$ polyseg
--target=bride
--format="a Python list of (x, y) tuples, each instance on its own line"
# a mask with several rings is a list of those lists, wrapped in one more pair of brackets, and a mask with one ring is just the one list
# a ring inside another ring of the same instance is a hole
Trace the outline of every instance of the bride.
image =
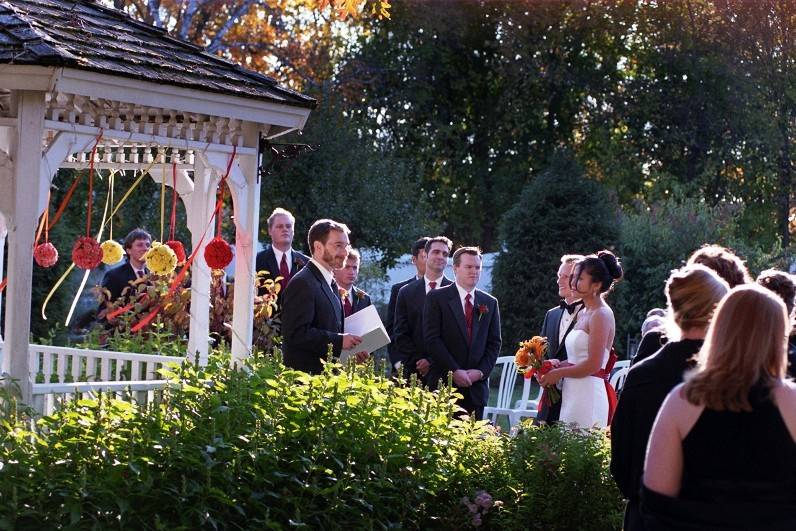
[(574, 424), (581, 428), (606, 427), (609, 421), (609, 399), (605, 381), (605, 371), (615, 334), (615, 324), (613, 312), (604, 300), (604, 296), (623, 275), (622, 269), (616, 256), (605, 249), (594, 255), (589, 255), (575, 265), (570, 283), (575, 296), (581, 298), (584, 304), (584, 310), (580, 312), (577, 323), (565, 340), (567, 360), (540, 378), (541, 385), (554, 385), (563, 378), (560, 422)]

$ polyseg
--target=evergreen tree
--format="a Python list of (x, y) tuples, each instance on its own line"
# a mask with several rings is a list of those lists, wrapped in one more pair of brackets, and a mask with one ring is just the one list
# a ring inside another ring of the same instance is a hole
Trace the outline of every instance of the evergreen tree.
[(500, 301), (505, 354), (512, 352), (517, 342), (538, 334), (546, 311), (557, 303), (556, 274), (562, 255), (574, 253), (587, 254), (611, 247), (616, 242), (618, 225), (616, 204), (601, 184), (585, 178), (583, 170), (567, 152), (554, 155), (548, 168), (523, 189), (516, 203), (503, 217), (502, 226), (504, 246), (496, 261), (493, 277), (493, 291)]

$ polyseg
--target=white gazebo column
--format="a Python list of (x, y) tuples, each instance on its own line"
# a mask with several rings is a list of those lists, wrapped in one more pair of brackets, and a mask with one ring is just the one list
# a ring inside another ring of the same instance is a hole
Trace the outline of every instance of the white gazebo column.
[(196, 249), (206, 229), (208, 230), (191, 268), (191, 294), (188, 354), (192, 361), (198, 352), (200, 365), (206, 365), (208, 359), (209, 343), (209, 323), (211, 272), (204, 259), (204, 247), (213, 237), (213, 227), (207, 228), (213, 213), (217, 180), (213, 175), (212, 168), (208, 166), (204, 157), (196, 156), (192, 194), (185, 199), (188, 226), (192, 240), (191, 250)]
[(7, 191), (13, 196), (13, 207), (8, 219), (8, 285), (6, 289), (5, 338), (3, 350), (2, 372), (9, 374), (20, 385), (22, 402), (30, 403), (31, 393), (28, 352), (29, 343), (32, 287), (32, 255), (39, 202), (39, 186), (45, 104), (45, 93), (40, 91), (20, 91), (17, 96), (17, 134), (11, 138), (14, 144), (11, 151), (14, 165), (13, 189)]
[[(3, 259), (6, 241), (7, 231), (5, 216), (0, 212), (0, 283), (4, 277), (5, 279), (4, 271), (5, 273)], [(3, 291), (0, 291), (0, 317), (1, 319), (3, 314), (2, 310)], [(0, 332), (0, 344), (3, 340), (2, 335)], [(2, 349), (0, 346), (0, 358), (1, 354)]]
[[(235, 230), (235, 272), (232, 332), (232, 361), (239, 363), (251, 354), (253, 331), (256, 266), (256, 246), (259, 227), (260, 187), (256, 153), (238, 156), (232, 172), (239, 174), (231, 182), (233, 191)], [(256, 148), (259, 138), (256, 125), (249, 122), (243, 123), (244, 145)]]

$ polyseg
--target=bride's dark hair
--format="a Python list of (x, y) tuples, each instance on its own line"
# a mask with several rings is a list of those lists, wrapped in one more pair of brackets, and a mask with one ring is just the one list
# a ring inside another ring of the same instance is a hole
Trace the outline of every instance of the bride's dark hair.
[(579, 262), (576, 263), (574, 273), (571, 278), (571, 286), (574, 289), (580, 276), (584, 272), (589, 275), (592, 281), (601, 283), (600, 293), (606, 293), (612, 288), (616, 281), (620, 280), (623, 276), (623, 271), (618, 258), (611, 252), (607, 250), (602, 250), (595, 254), (589, 255)]

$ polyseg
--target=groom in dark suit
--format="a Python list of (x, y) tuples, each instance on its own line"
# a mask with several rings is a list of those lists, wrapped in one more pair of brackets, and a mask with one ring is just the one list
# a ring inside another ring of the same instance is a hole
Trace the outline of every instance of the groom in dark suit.
[[(349, 230), (346, 225), (329, 219), (322, 219), (315, 222), (309, 230), (308, 245), (312, 252), (312, 257), (306, 267), (302, 268), (290, 281), (284, 293), (282, 316), (283, 354), (285, 366), (314, 374), (321, 374), (323, 365), (321, 360), (325, 360), (330, 346), (335, 357), (339, 356), (342, 350), (348, 350), (361, 343), (361, 337), (344, 333), (344, 323), (343, 308), (337, 285), (333, 276), (334, 269), (342, 267), (349, 250)], [(367, 360), (367, 353), (357, 353), (357, 361)]]
[[(570, 280), (575, 263), (583, 259), (582, 255), (563, 255), (557, 274), (558, 295), (562, 299), (559, 305), (552, 308), (546, 313), (542, 324), (541, 335), (548, 339), (547, 359), (557, 359), (563, 362), (567, 360), (567, 353), (565, 345), (565, 339), (574, 326), (578, 314), (583, 307), (581, 301), (577, 300), (570, 286)], [(561, 407), (561, 400), (552, 405), (546, 399), (541, 401), (534, 424), (553, 424), (558, 421)]]
[(310, 258), (292, 248), (295, 226), (295, 218), (290, 212), (282, 208), (276, 208), (268, 218), (268, 232), (272, 243), (256, 255), (256, 272), (264, 272), (264, 278), (273, 280), (278, 277), (282, 277), (281, 283), (282, 287), (278, 301), (291, 278), (303, 267), (309, 262)]
[(402, 372), (403, 377), (409, 380), (413, 373), (417, 375), (418, 381), (435, 386), (437, 381), (427, 382), (426, 379), (432, 364), (431, 356), (425, 345), (423, 325), (423, 313), (426, 296), (431, 291), (451, 284), (450, 280), (444, 276), (452, 244), (451, 240), (443, 236), (438, 236), (433, 238), (427, 238), (424, 251), (426, 256), (425, 273), (423, 277), (412, 282), (400, 289), (397, 298), (393, 332), (395, 337), (395, 346), (393, 356), (395, 369)]
[(448, 374), (452, 372), (453, 384), (464, 397), (458, 403), (469, 414), (474, 414), (479, 421), (483, 416), (483, 410), (487, 403), (489, 393), (488, 378), (498, 357), (502, 340), (501, 335), (498, 302), (494, 297), (476, 288), (481, 272), (482, 259), (480, 250), (476, 247), (460, 247), (453, 255), (455, 283), (431, 292), (426, 297), (424, 311), (424, 334), (426, 346), (434, 359), (428, 377), (429, 381), (447, 380)]
[(145, 261), (145, 256), (151, 245), (152, 239), (151, 234), (140, 228), (136, 228), (126, 235), (122, 245), (128, 259), (121, 264), (107, 271), (101, 283), (101, 287), (107, 290), (108, 303), (113, 303), (130, 287), (131, 283), (149, 274)]

